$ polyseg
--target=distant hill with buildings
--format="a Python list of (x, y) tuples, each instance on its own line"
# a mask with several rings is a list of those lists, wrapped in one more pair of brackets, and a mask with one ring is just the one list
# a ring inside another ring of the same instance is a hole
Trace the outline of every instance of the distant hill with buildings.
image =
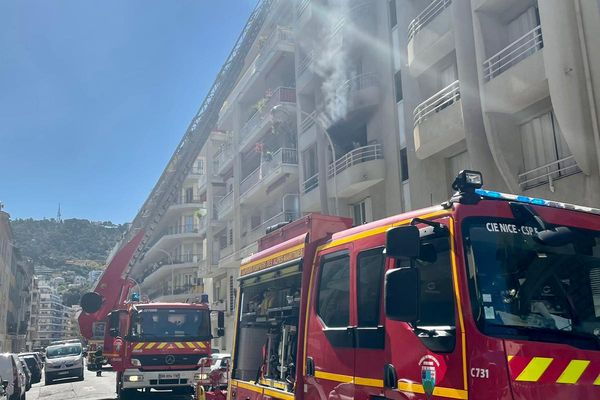
[(63, 267), (68, 266), (76, 270), (80, 268), (82, 273), (86, 270), (102, 268), (110, 251), (119, 240), (126, 229), (126, 225), (116, 225), (110, 222), (95, 222), (83, 219), (67, 219), (60, 221), (53, 219), (36, 220), (32, 219), (15, 219), (11, 223), (16, 243), (25, 257), (31, 258), (36, 266), (45, 266), (49, 268)]

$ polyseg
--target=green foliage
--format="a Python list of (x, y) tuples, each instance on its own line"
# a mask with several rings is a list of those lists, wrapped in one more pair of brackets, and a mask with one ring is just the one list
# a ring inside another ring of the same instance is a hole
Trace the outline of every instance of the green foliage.
[[(16, 243), (24, 256), (32, 259), (35, 265), (44, 265), (51, 268), (62, 267), (66, 264), (80, 264), (76, 260), (92, 260), (100, 264), (104, 263), (110, 251), (126, 230), (126, 226), (113, 224), (109, 222), (93, 222), (82, 219), (69, 219), (59, 222), (53, 219), (36, 220), (30, 219), (18, 219), (11, 222)], [(85, 264), (80, 272), (88, 270), (89, 266)]]

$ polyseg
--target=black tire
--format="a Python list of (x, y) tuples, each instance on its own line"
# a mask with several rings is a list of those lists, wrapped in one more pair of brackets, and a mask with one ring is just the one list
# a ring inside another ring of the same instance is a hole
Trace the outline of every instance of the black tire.
[(80, 373), (78, 377), (78, 381), (84, 381), (84, 370), (82, 366)]
[(53, 384), (53, 380), (49, 378), (47, 374), (44, 377), (44, 381), (45, 385), (51, 385)]

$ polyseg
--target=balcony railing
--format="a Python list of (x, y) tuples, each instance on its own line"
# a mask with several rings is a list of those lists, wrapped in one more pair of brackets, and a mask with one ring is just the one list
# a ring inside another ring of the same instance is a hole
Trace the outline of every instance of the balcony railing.
[(313, 61), (314, 56), (314, 52), (312, 50), (307, 54), (305, 55), (299, 63), (298, 66), (298, 76), (302, 75), (304, 72), (308, 70)]
[(166, 233), (167, 235), (171, 235), (189, 233), (198, 233), (200, 228), (200, 224), (184, 224), (182, 225), (172, 226), (168, 228), (167, 227)]
[(183, 196), (179, 199), (178, 204), (200, 204), (204, 202), (206, 200), (204, 200), (199, 196), (195, 196), (197, 195), (189, 197), (187, 196)]
[(216, 207), (218, 214), (219, 218), (224, 214), (232, 207), (233, 203), (233, 191), (231, 191), (224, 196), (220, 198), (218, 197), (215, 198), (216, 202)]
[(377, 86), (378, 82), (377, 77), (375, 73), (365, 73), (356, 76), (348, 80), (338, 87), (337, 92), (336, 92), (338, 96), (354, 92), (365, 89), (365, 88)]
[(292, 148), (281, 148), (271, 155), (271, 160), (265, 160), (263, 163), (262, 179), (266, 178), (272, 174), (278, 168), (283, 165), (297, 165), (298, 161), (297, 150)]
[(252, 242), (257, 240), (266, 234), (266, 229), (271, 226), (275, 225), (282, 222), (290, 222), (295, 220), (299, 218), (299, 213), (295, 211), (283, 211), (269, 218), (259, 225), (251, 229), (247, 237), (247, 242)]
[(300, 0), (297, 5), (296, 11), (297, 17), (300, 17), (306, 9), (310, 3), (312, 1), (310, 0)]
[(287, 103), (296, 104), (296, 95), (295, 88), (283, 87), (279, 87), (269, 96), (264, 99), (268, 99), (265, 104), (255, 111), (254, 113), (241, 129), (241, 145), (243, 146), (248, 143), (254, 132), (265, 120), (270, 119), (270, 111), (276, 104)]
[(289, 27), (277, 26), (269, 36), (266, 40), (264, 46), (261, 50), (261, 53), (258, 57), (256, 61), (256, 67), (260, 68), (272, 50), (280, 43), (287, 42), (289, 45), (293, 44), (294, 36), (293, 30)]
[(260, 166), (259, 166), (241, 181), (240, 186), (240, 192), (243, 196), (245, 193), (259, 182), (261, 178), (261, 170)]
[(569, 156), (558, 160), (518, 175), (518, 182), (522, 189), (528, 189), (546, 184), (547, 183), (551, 191), (554, 192), (554, 181), (582, 172), (573, 156)]
[(444, 10), (451, 5), (451, 0), (434, 0), (414, 19), (410, 22), (408, 29), (408, 39), (409, 41), (425, 26), (429, 23), (436, 17)]
[(228, 147), (223, 148), (220, 152), (216, 154), (214, 159), (215, 165), (215, 171), (219, 172), (223, 172), (220, 170), (225, 167), (231, 160), (233, 160), (234, 155), (233, 148), (230, 146), (226, 146)]
[(333, 163), (329, 165), (328, 172), (328, 178), (331, 178), (352, 166), (372, 160), (383, 159), (382, 145), (378, 144), (374, 144), (355, 149), (349, 152), (337, 160)]
[(429, 98), (415, 108), (414, 113), (414, 126), (416, 127), (429, 117), (431, 114), (439, 112), (460, 99), (460, 88), (459, 81), (457, 80), (452, 83)]
[(307, 115), (303, 115), (301, 122), (301, 133), (303, 133), (310, 129), (315, 123), (316, 114), (316, 110)]
[(317, 173), (304, 181), (303, 185), (304, 193), (307, 193), (318, 187), (319, 184), (318, 173)]
[(484, 79), (488, 81), (499, 75), (503, 72), (507, 70), (532, 54), (543, 48), (543, 40), (541, 26), (538, 26), (513, 42), (509, 45), (491, 57), (483, 63), (484, 73)]

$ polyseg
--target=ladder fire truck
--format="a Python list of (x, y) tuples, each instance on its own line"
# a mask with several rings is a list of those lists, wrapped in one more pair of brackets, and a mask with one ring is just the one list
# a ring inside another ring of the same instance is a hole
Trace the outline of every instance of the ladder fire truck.
[(444, 204), (353, 227), (350, 219), (312, 214), (274, 230), (259, 241), (259, 252), (241, 262), (232, 371), (229, 389), (230, 400), (295, 399), (501, 399), (505, 400), (600, 398), (600, 210), (529, 197), (483, 190), (481, 173), (463, 170), (454, 182), (455, 195)]
[[(128, 399), (141, 390), (149, 393), (151, 389), (168, 390), (175, 394), (193, 393), (195, 384), (205, 369), (202, 360), (211, 356), (211, 339), (222, 335), (224, 318), (223, 312), (218, 312), (218, 328), (215, 336), (212, 331), (210, 313), (207, 299), (204, 295), (199, 302), (181, 303), (140, 302), (137, 293), (130, 294), (136, 283), (122, 274), (133, 252), (139, 244), (142, 234), (138, 235), (117, 253), (105, 271), (93, 292), (88, 293), (82, 297), (81, 305), (84, 312), (79, 317), (79, 324), (82, 335), (87, 339), (98, 338), (100, 330), (104, 330), (103, 349), (102, 357), (106, 357), (116, 372), (116, 389), (119, 399)], [(97, 349), (88, 349), (92, 352)]]

